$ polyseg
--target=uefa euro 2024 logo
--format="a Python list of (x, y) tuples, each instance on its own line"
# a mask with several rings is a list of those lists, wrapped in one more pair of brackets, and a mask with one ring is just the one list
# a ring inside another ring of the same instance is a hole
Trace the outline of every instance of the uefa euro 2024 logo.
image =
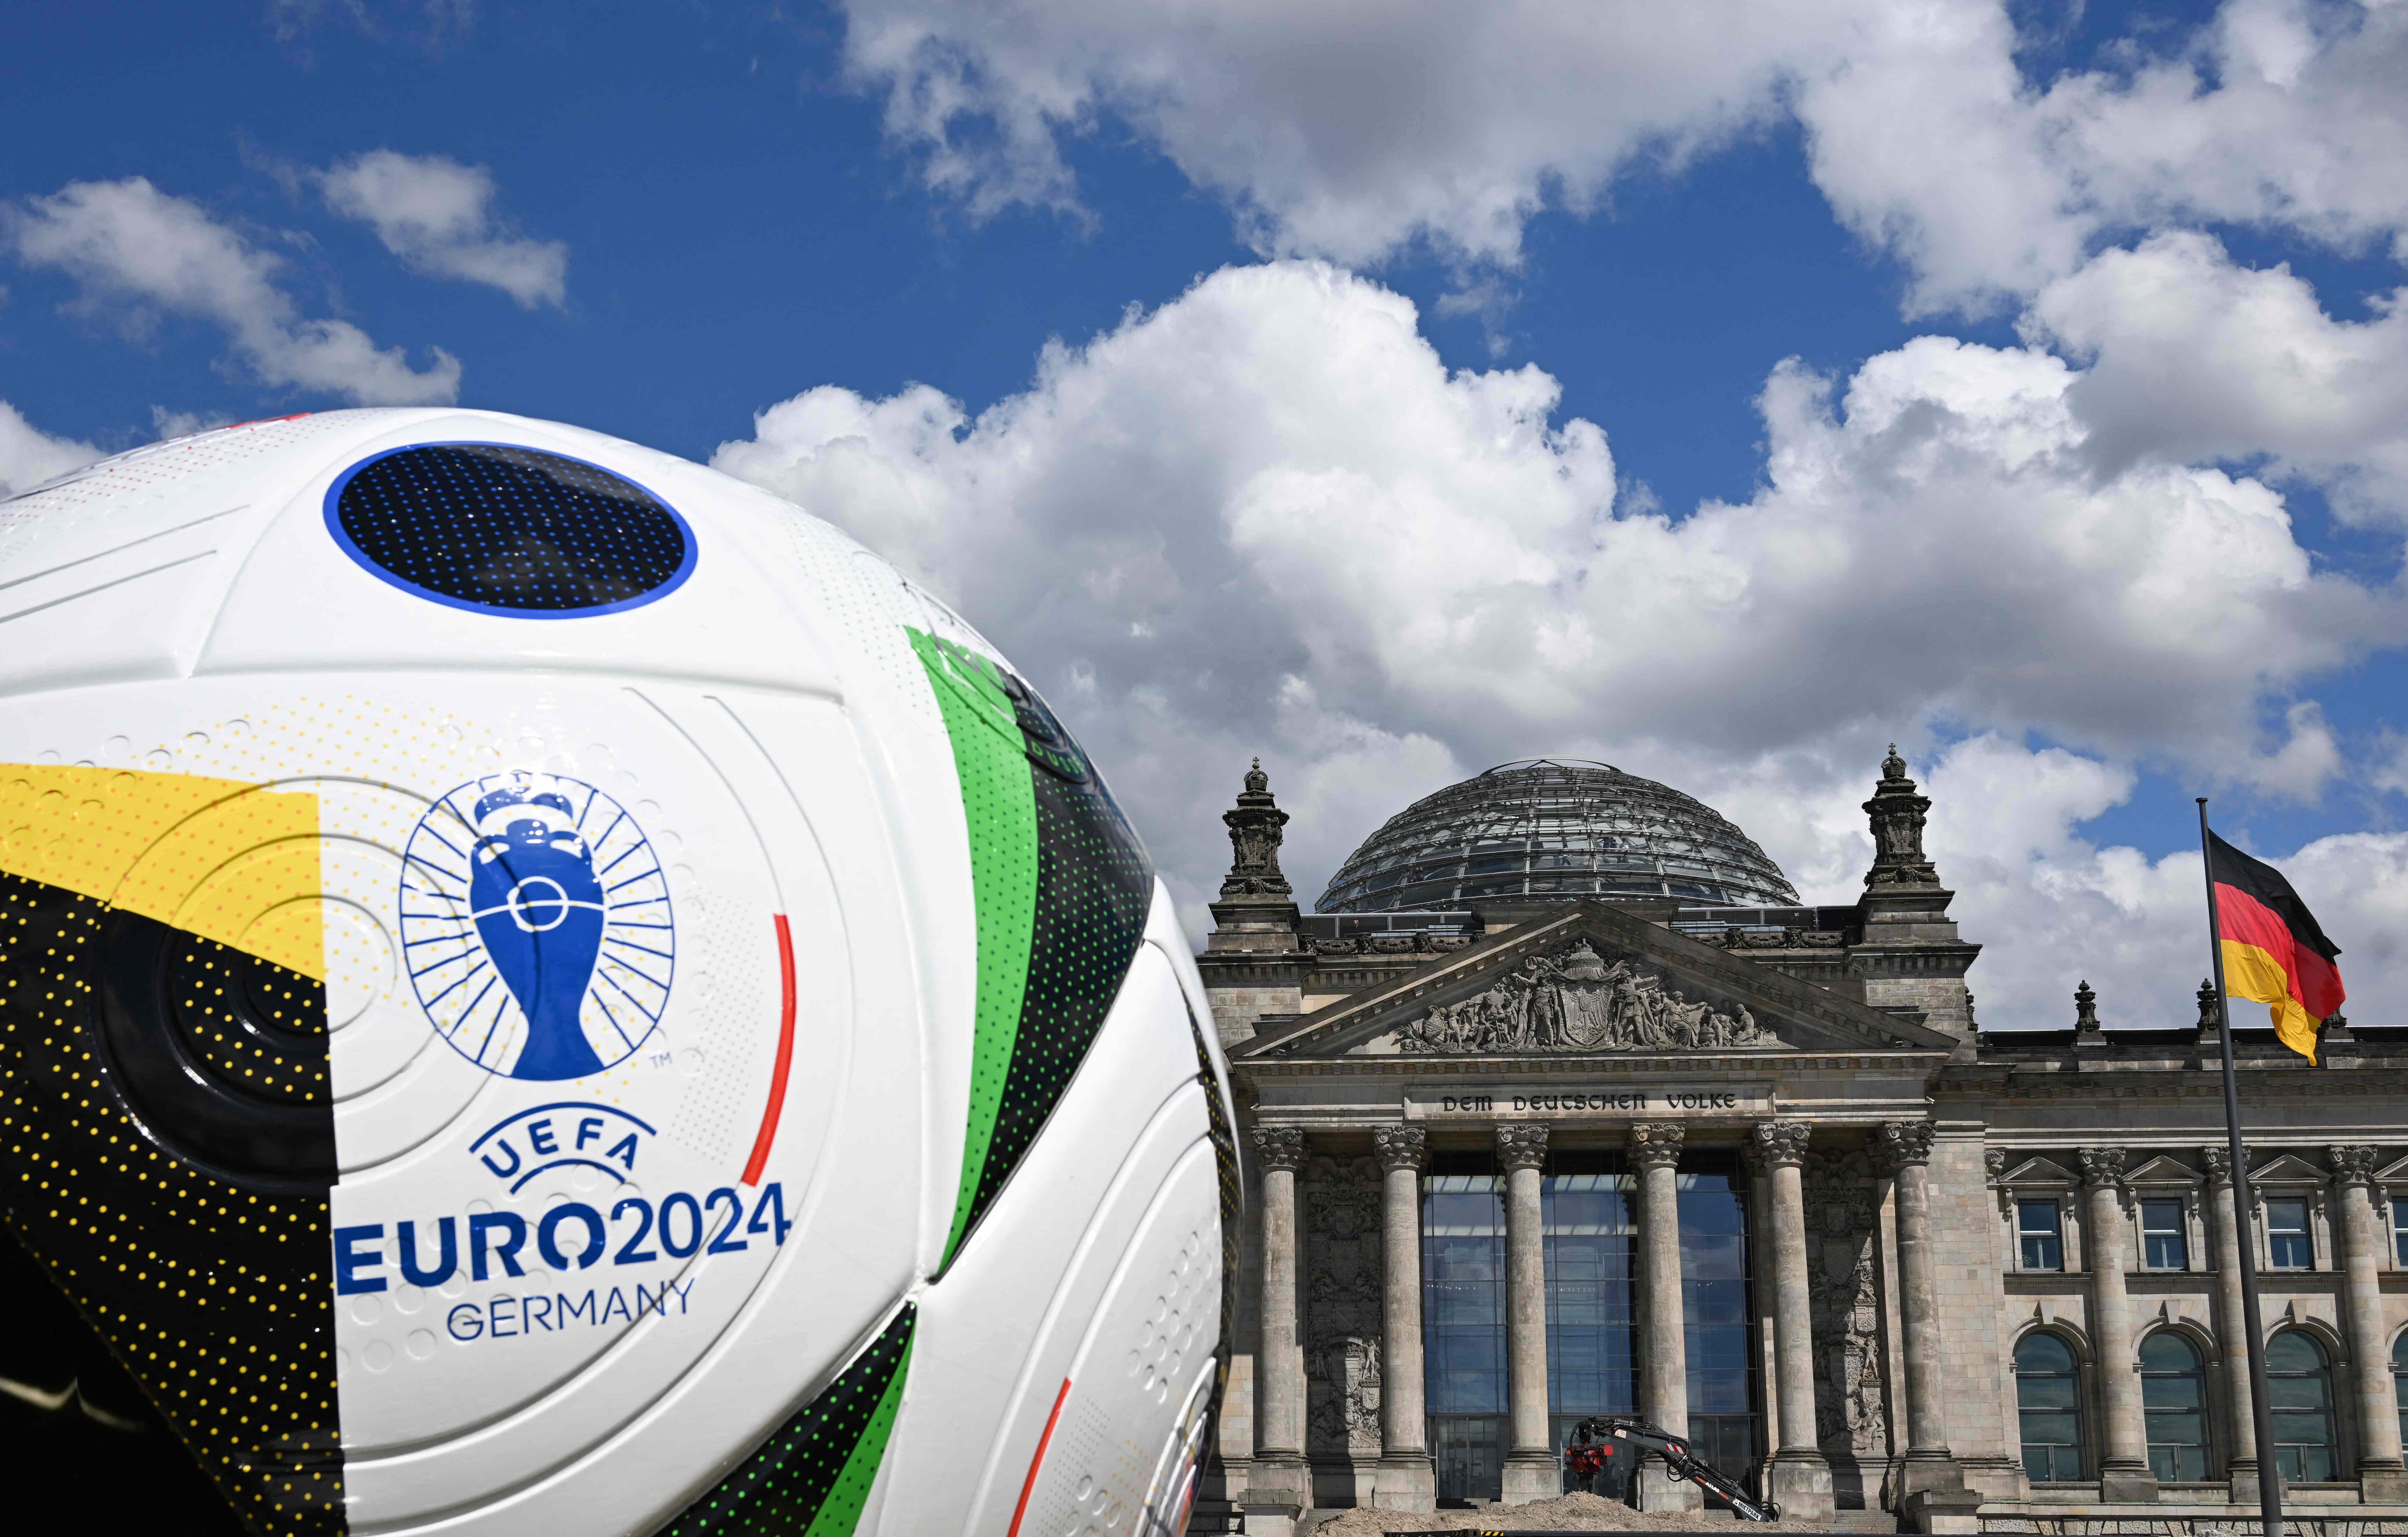
[(666, 876), (633, 815), (595, 786), (552, 775), (515, 772), (470, 781), (437, 801), (410, 834), (398, 895), (404, 947), (417, 996), (435, 1028), (453, 1047), (492, 1074), (528, 1080), (564, 1081), (597, 1073), (631, 1056), (660, 1025), (675, 972), (675, 930)]

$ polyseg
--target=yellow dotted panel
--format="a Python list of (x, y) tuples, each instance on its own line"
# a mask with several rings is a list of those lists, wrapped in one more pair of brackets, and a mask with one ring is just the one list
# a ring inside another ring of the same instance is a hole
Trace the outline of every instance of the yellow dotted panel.
[(243, 781), (191, 775), (68, 765), (0, 764), (0, 871), (108, 903), (322, 980), (325, 971), (320, 894), (318, 797), (306, 792), (271, 791)]
[[(91, 1022), (98, 949), (111, 916), (97, 900), (0, 875), (0, 1217), (148, 1392), (163, 1415), (252, 1531), (308, 1537), (342, 1531), (344, 1513), (331, 1318), (328, 1203), (322, 1192), (277, 1195), (242, 1190), (209, 1177), (158, 1148), (141, 1130), (105, 1079)], [(194, 987), (206, 983), (208, 956), (195, 953)]]

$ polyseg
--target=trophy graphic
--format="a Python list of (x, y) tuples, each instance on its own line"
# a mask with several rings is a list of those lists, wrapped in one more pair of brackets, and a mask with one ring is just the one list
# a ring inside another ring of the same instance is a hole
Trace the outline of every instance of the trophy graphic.
[(509, 1075), (523, 1079), (562, 1081), (599, 1072), (604, 1065), (587, 1037), (580, 1017), (600, 954), (606, 914), (601, 883), (567, 797), (558, 790), (522, 783), (487, 793), (475, 803), (476, 845), (471, 852), (469, 904), (487, 956), (525, 1018), (526, 1038)]

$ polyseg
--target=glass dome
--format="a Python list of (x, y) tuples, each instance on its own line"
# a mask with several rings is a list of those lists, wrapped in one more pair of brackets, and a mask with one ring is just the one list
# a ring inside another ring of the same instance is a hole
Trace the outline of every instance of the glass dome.
[(1789, 906), (1799, 899), (1781, 871), (1739, 828), (1702, 803), (1660, 784), (1597, 762), (1537, 760), (1506, 763), (1425, 797), (1388, 820), (1346, 860), (1314, 906), (1317, 913), (1354, 913), (1454, 908), (1484, 897), (1675, 899), (1704, 906)]

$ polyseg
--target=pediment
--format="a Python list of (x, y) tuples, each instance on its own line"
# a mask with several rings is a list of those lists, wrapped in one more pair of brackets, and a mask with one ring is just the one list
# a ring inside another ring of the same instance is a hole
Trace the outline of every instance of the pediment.
[(2126, 1177), (2128, 1184), (2196, 1184), (2200, 1177), (2199, 1171), (2169, 1155), (2158, 1154), (2128, 1172)]
[(1997, 1183), (2006, 1187), (2055, 1187), (2080, 1184), (2079, 1176), (2053, 1160), (2036, 1156), (2026, 1160), (2000, 1176)]
[(1955, 1038), (1914, 1021), (1903, 1020), (1600, 903), (1583, 903), (1540, 923), (1524, 925), (1315, 1011), (1236, 1052), (1244, 1057), (1384, 1055), (1467, 1058), (1670, 1054), (1746, 1057), (1829, 1050), (1952, 1050)]
[(2303, 1184), (2323, 1185), (2329, 1177), (2326, 1173), (2295, 1155), (2285, 1153), (2272, 1158), (2264, 1164), (2251, 1171), (2250, 1178), (2253, 1185), (2261, 1186), (2268, 1184)]
[(2387, 1184), (2408, 1182), (2408, 1157), (2404, 1157), (2382, 1168), (2372, 1176), (2375, 1181)]

